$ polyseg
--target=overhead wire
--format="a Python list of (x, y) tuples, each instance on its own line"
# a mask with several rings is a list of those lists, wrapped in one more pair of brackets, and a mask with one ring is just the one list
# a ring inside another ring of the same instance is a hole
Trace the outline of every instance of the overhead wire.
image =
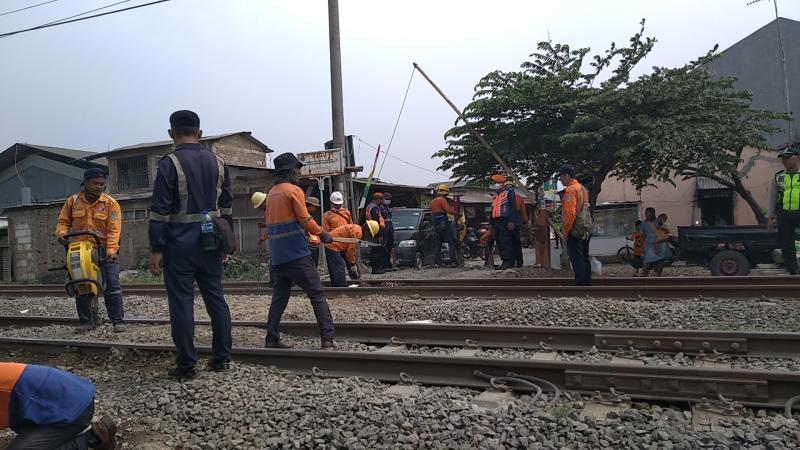
[(59, 0), (50, 0), (45, 2), (44, 2), (14, 10), (3, 13), (0, 13), (0, 17), (27, 10), (35, 8), (39, 6), (40, 6), (56, 2)]
[(380, 168), (378, 172), (378, 178), (382, 172), (383, 167), (389, 154), (393, 141), (396, 132), (403, 112), (406, 101), (416, 69), (415, 67), (412, 67), (411, 75), (404, 96), (399, 113), (396, 120), (386, 151), (385, 155)]
[(93, 12), (99, 11), (105, 9), (121, 4), (126, 3), (132, 0), (123, 0), (118, 2), (107, 5), (77, 14), (57, 20), (43, 24), (46, 25), (50, 25), (62, 22), (71, 19), (89, 14)]
[[(393, 155), (389, 154), (384, 149), (379, 151), (385, 155), (403, 163), (438, 176), (447, 176), (447, 174), (443, 172), (433, 171), (421, 166), (402, 159)], [(360, 142), (375, 150), (378, 150), (377, 147), (365, 141), (358, 136), (353, 136)]]
[(78, 17), (88, 13), (113, 6), (119, 4), (127, 2), (132, 0), (126, 0), (110, 5), (109, 5), (69, 17), (77, 17), (70, 20), (66, 18), (38, 26), (0, 34), (0, 39), (14, 35), (46, 28), (72, 23), (95, 18), (132, 10), (167, 2), (172, 0), (159, 0), (146, 3), (129, 7), (83, 17)]

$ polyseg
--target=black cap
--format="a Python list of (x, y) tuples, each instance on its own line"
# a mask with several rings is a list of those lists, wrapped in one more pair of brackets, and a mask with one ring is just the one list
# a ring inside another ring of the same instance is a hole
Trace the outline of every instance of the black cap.
[(559, 176), (564, 174), (568, 175), (573, 178), (575, 177), (575, 169), (572, 165), (566, 164), (564, 164), (559, 168), (558, 173)]
[(384, 192), (383, 194), (383, 198), (386, 199), (390, 199), (392, 198), (392, 194), (389, 192)]
[[(98, 178), (103, 177), (104, 179), (107, 175), (106, 169), (101, 168), (89, 168), (84, 171), (83, 177), (84, 181), (90, 179)], [(82, 181), (81, 186), (85, 185)]]
[(792, 146), (789, 146), (783, 149), (778, 155), (779, 158), (800, 155), (800, 146), (796, 145)]
[(278, 155), (274, 160), (275, 171), (288, 170), (304, 166), (303, 165), (292, 152), (288, 152)]
[(101, 168), (89, 168), (84, 171), (83, 178), (84, 180), (98, 178), (103, 177), (104, 179), (107, 175), (106, 169)]
[(171, 129), (186, 128), (200, 128), (200, 121), (199, 117), (195, 112), (187, 110), (180, 110), (172, 113), (169, 118)]

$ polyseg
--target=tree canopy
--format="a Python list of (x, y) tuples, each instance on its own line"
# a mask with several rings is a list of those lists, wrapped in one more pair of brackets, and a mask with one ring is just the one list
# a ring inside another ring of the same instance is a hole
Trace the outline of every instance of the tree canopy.
[[(590, 199), (593, 207), (604, 180), (610, 176), (629, 181), (640, 189), (654, 180), (671, 182), (676, 176), (711, 176), (734, 183), (744, 145), (766, 146), (765, 135), (775, 131), (769, 120), (785, 118), (783, 114), (751, 108), (751, 94), (735, 90), (733, 78), (713, 78), (704, 65), (717, 56), (717, 48), (679, 68), (653, 67), (650, 72), (632, 80), (631, 72), (653, 49), (657, 39), (645, 36), (643, 19), (640, 30), (631, 37), (627, 46), (617, 47), (613, 42), (605, 52), (590, 57), (590, 48), (571, 49), (568, 45), (542, 41), (519, 71), (489, 73), (477, 83), (473, 100), (463, 111), (466, 119), (491, 142), (500, 155), (531, 185), (537, 185), (550, 178), (561, 164), (574, 164), (582, 177), (591, 178)], [(471, 180), (483, 179), (500, 168), (464, 124), (457, 124), (445, 133), (448, 146), (434, 155), (445, 158), (440, 169), (452, 169), (456, 177)]]

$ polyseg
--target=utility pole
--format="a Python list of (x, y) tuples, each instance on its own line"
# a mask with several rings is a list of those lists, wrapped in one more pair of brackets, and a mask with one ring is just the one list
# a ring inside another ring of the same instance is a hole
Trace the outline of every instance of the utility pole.
[[(333, 177), (332, 180), (333, 190), (342, 192), (346, 198), (350, 198), (348, 178), (350, 174), (345, 171), (349, 164), (350, 156), (346, 147), (344, 127), (343, 95), (342, 82), (341, 55), (339, 17), (338, 0), (328, 0), (329, 26), (329, 38), (331, 85), (332, 120), (333, 148), (341, 148), (344, 161), (345, 174)], [(356, 205), (350, 205), (352, 209)]]

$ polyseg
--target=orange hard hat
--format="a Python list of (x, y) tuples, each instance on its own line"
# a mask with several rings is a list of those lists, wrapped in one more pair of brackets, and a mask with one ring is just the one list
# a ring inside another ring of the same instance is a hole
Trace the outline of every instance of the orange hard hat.
[(506, 177), (500, 174), (496, 174), (491, 176), (491, 180), (495, 183), (503, 183), (506, 181)]

